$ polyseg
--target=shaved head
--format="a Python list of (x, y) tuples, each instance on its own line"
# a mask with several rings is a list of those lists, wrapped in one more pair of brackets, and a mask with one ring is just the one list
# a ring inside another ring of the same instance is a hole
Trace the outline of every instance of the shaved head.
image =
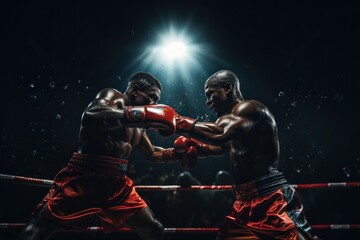
[(223, 86), (227, 83), (231, 83), (234, 89), (234, 93), (235, 93), (237, 97), (241, 97), (240, 88), (240, 84), (239, 80), (236, 75), (232, 72), (228, 70), (220, 70), (212, 75), (206, 80), (205, 84), (205, 88), (207, 88), (211, 86), (215, 87), (219, 87)]

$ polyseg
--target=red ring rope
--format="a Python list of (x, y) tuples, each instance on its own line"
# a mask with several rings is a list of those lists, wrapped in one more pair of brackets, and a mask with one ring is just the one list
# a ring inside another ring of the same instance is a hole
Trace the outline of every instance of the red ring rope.
[[(165, 185), (161, 186), (155, 185), (143, 185), (134, 187), (138, 190), (159, 191), (163, 190), (167, 191), (172, 190), (227, 190), (232, 189), (232, 185), (212, 185), (192, 186), (188, 188), (183, 188), (178, 185)], [(49, 187), (53, 184), (52, 180), (34, 178), (18, 176), (10, 175), (0, 174), (0, 181), (18, 183), (27, 184), (37, 186), (45, 186)], [(304, 189), (327, 188), (350, 187), (360, 187), (360, 182), (340, 182), (338, 183), (325, 183), (303, 184), (293, 184), (292, 186), (298, 189)]]
[[(178, 185), (169, 185), (161, 186), (150, 185), (146, 186), (134, 186), (138, 190), (158, 191), (165, 190), (228, 190), (233, 187), (230, 185), (214, 185), (192, 186), (188, 188), (183, 188)], [(0, 181), (17, 183), (28, 184), (36, 186), (45, 186), (49, 187), (53, 184), (52, 180), (41, 179), (18, 176), (10, 175), (0, 174)], [(341, 187), (360, 187), (360, 182), (343, 182), (341, 183), (326, 183), (304, 184), (298, 184), (292, 185), (296, 188), (301, 189), (328, 188)], [(220, 229), (216, 228), (165, 228), (165, 232), (169, 233), (184, 232), (188, 233), (211, 232), (216, 232)], [(310, 226), (314, 229), (360, 229), (360, 224), (320, 224), (316, 225)], [(22, 228), (27, 224), (23, 223), (0, 223), (0, 229), (18, 228)], [(103, 231), (103, 227), (94, 226), (92, 227), (88, 227), (83, 231)], [(121, 228), (117, 231), (122, 232), (131, 232), (131, 228)]]

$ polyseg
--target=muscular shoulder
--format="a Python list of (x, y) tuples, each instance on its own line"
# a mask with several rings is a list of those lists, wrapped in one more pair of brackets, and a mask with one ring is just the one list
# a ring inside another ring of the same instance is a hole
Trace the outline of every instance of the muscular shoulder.
[(266, 106), (260, 102), (255, 100), (246, 100), (244, 101), (239, 103), (234, 107), (232, 111), (232, 115), (243, 118), (245, 118), (254, 122), (259, 122), (265, 119), (273, 119), (272, 115)]
[(230, 113), (230, 114), (225, 115), (217, 119), (216, 123), (220, 124), (225, 124), (225, 125), (231, 122), (241, 121), (245, 120), (256, 121), (260, 116), (260, 111), (264, 106), (259, 102), (255, 100), (245, 100), (238, 103), (233, 107), (231, 112)]
[(232, 114), (237, 115), (250, 115), (255, 114), (262, 110), (262, 109), (266, 108), (263, 104), (258, 101), (254, 100), (245, 100), (235, 105), (235, 106), (232, 110)]
[(106, 89), (102, 89), (96, 96), (96, 99), (102, 99), (111, 100), (119, 98), (123, 98), (125, 96), (122, 93), (117, 90), (113, 88), (104, 88)]
[(105, 88), (98, 93), (95, 98), (95, 102), (96, 102), (99, 104), (109, 105), (109, 106), (121, 108), (124, 106), (124, 94), (113, 88)]
[(267, 121), (274, 122), (274, 117), (266, 106), (260, 102), (255, 100), (247, 100), (236, 105), (233, 110), (233, 114), (240, 117), (247, 118), (247, 119), (258, 123), (261, 122)]

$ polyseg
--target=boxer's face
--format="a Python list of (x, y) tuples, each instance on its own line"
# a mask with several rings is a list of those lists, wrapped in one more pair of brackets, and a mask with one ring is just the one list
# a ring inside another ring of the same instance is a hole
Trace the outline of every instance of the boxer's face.
[(216, 114), (221, 117), (227, 110), (226, 108), (227, 104), (226, 105), (227, 99), (227, 95), (225, 90), (223, 87), (219, 86), (215, 80), (211, 80), (206, 83), (205, 88), (205, 94), (207, 98), (207, 99), (206, 103), (211, 110)]
[(160, 99), (161, 91), (158, 87), (154, 86), (148, 89), (138, 89), (136, 92), (134, 105), (150, 105), (157, 104), (157, 103)]

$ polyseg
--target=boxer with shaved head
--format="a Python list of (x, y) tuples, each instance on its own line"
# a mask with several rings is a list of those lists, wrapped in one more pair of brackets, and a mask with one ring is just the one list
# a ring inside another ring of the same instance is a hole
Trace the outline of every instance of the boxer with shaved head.
[(280, 152), (277, 126), (274, 117), (265, 105), (256, 100), (245, 99), (240, 90), (240, 83), (238, 77), (232, 72), (228, 70), (222, 70), (213, 74), (206, 80), (204, 88), (208, 106), (219, 118), (214, 122), (200, 122), (195, 119), (178, 115), (176, 119), (176, 129), (177, 133), (184, 135), (182, 141), (184, 145), (195, 148), (199, 156), (216, 155), (229, 151), (231, 172), (234, 181), (233, 190), (236, 196), (232, 211), (226, 218), (217, 235), (217, 240), (228, 239), (308, 239), (319, 239), (310, 234), (310, 227), (304, 215), (302, 205), (295, 189), (287, 183), (283, 173), (278, 170)]

